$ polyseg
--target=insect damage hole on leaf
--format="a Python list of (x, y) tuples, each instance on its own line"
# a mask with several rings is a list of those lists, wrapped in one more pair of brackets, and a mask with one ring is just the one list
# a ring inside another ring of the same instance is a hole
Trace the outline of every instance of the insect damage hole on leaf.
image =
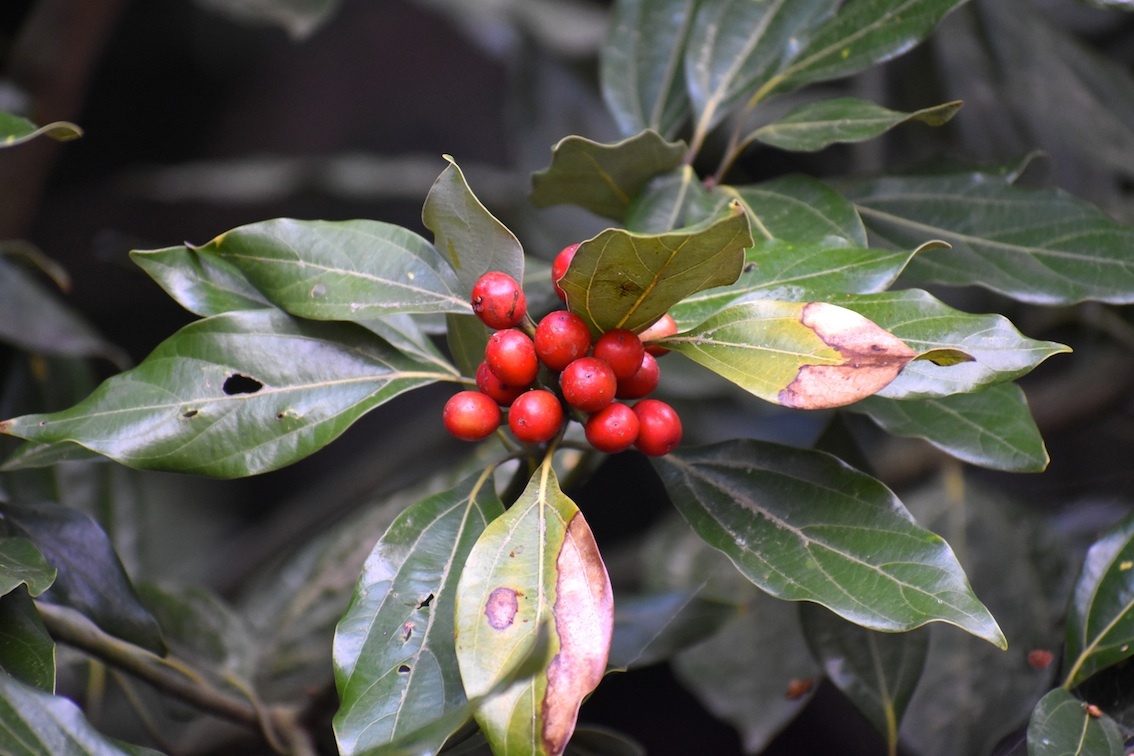
[(263, 383), (251, 377), (238, 373), (232, 373), (224, 382), (222, 389), (226, 395), (253, 394), (257, 392), (263, 387)]
[(434, 600), (435, 596), (433, 593), (431, 593), (419, 603), (417, 608), (422, 609), (429, 608), (432, 601)]

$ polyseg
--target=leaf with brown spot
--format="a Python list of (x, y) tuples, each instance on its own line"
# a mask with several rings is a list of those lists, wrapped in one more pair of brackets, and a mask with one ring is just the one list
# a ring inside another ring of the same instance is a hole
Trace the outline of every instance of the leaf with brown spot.
[(606, 667), (613, 627), (613, 600), (608, 576), (589, 526), (574, 503), (562, 493), (549, 463), (537, 470), (520, 500), (485, 529), (466, 561), (458, 587), (456, 612), (457, 656), (466, 693), (472, 699), (491, 690), (515, 659), (526, 654), (537, 640), (537, 629), (546, 622), (552, 630), (551, 647), (541, 672), (525, 684), (517, 685), (486, 701), (475, 717), (495, 753), (562, 754), (574, 730), (579, 705), (601, 680)]
[(890, 383), (918, 353), (867, 318), (844, 308), (822, 302), (802, 303), (754, 300), (737, 302), (722, 309), (696, 327), (666, 341), (669, 346), (765, 400), (798, 409), (816, 409), (843, 406), (871, 395)]

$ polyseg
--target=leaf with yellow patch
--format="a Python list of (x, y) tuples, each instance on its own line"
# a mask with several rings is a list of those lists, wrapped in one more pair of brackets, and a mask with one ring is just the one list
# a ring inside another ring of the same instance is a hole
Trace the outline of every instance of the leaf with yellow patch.
[(574, 730), (579, 705), (603, 678), (613, 631), (613, 604), (609, 578), (588, 524), (574, 503), (562, 493), (549, 462), (536, 471), (523, 495), (505, 514), (490, 523), (476, 543), (464, 567), (458, 587), (456, 608), (457, 656), (466, 694), (472, 699), (492, 689), (505, 670), (536, 643), (538, 627), (549, 622), (552, 632), (551, 648), (542, 671), (530, 680), (486, 701), (475, 717), (495, 753), (562, 754)]
[(897, 338), (858, 313), (822, 302), (802, 303), (754, 300), (735, 303), (722, 309), (696, 327), (666, 340), (667, 345), (767, 401), (799, 409), (816, 409), (843, 406), (871, 395), (889, 384), (918, 353)]

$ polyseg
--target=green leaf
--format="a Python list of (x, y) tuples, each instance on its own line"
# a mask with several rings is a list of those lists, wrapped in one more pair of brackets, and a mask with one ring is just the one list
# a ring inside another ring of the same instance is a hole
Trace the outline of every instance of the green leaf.
[(700, 211), (699, 206), (706, 204), (707, 190), (691, 166), (685, 164), (675, 171), (658, 176), (636, 195), (629, 206), (624, 220), (625, 230), (646, 234), (661, 234), (683, 226), (694, 224), (713, 214)]
[(152, 754), (156, 752), (145, 749), (113, 743), (90, 725), (79, 708), (70, 699), (52, 695), (29, 686), (7, 675), (0, 674), (0, 732), (4, 732), (4, 751), (11, 756), (42, 756), (46, 754), (66, 754), (70, 756), (116, 756)]
[(835, 143), (859, 142), (874, 138), (899, 125), (912, 121), (918, 121), (936, 127), (949, 121), (963, 104), (956, 101), (911, 112), (898, 112), (867, 101), (854, 98), (836, 98), (806, 104), (794, 109), (778, 121), (761, 127), (753, 132), (746, 140), (755, 140), (785, 150), (809, 152), (821, 150)]
[(16, 532), (32, 542), (50, 565), (57, 570), (54, 582), (43, 598), (78, 610), (107, 633), (162, 655), (166, 649), (158, 623), (139, 598), (106, 533), (100, 525), (83, 512), (51, 502), (13, 502), (0, 503), (0, 511)]
[(1068, 608), (1066, 646), (1063, 669), (1064, 687), (1071, 688), (1081, 683), (1096, 672), (1134, 656), (1134, 517), (1127, 517), (1097, 540), (1088, 551)]
[(54, 641), (48, 632), (26, 588), (19, 588), (0, 597), (0, 676), (7, 675), (48, 693), (55, 693), (56, 671), (55, 648)]
[(818, 245), (837, 245), (841, 240), (849, 246), (867, 247), (866, 229), (855, 207), (834, 189), (815, 179), (801, 174), (790, 174), (753, 185), (736, 187), (727, 185), (719, 186), (715, 195), (718, 203), (738, 199), (750, 217), (756, 238), (780, 240), (800, 247)]
[(923, 290), (911, 289), (864, 295), (829, 297), (831, 301), (859, 313), (895, 335), (919, 353), (931, 355), (934, 350), (955, 349), (974, 359), (942, 367), (921, 359), (911, 362), (894, 381), (879, 392), (880, 396), (898, 399), (934, 398), (974, 391), (1023, 376), (1052, 355), (1071, 351), (1068, 347), (1054, 342), (1034, 340), (1023, 336), (1007, 318), (996, 314), (969, 314), (950, 308)]
[(0, 257), (0, 340), (32, 353), (79, 357), (103, 357), (119, 365), (127, 364), (130, 360), (121, 349), (107, 342), (77, 313), (60, 301), (59, 297), (42, 286), (37, 279)]
[(57, 575), (57, 570), (50, 565), (32, 542), (24, 538), (14, 537), (2, 537), (0, 541), (0, 595), (6, 594), (20, 585), (26, 585), (30, 596), (38, 596), (50, 587)]
[(614, 631), (608, 667), (622, 671), (646, 666), (669, 659), (683, 649), (701, 641), (736, 615), (735, 606), (699, 597), (697, 591), (669, 591), (634, 595), (620, 595), (615, 608)]
[(458, 586), (456, 610), (457, 656), (466, 693), (473, 698), (491, 689), (513, 660), (533, 647), (538, 629), (550, 620), (553, 644), (544, 669), (528, 684), (486, 702), (475, 717), (496, 753), (517, 747), (534, 754), (557, 754), (563, 751), (574, 729), (580, 703), (602, 679), (608, 658), (613, 622), (613, 603), (609, 579), (589, 526), (573, 502), (560, 491), (549, 458), (533, 475), (525, 491), (505, 514), (495, 520), (483, 531), (464, 566)]
[(334, 439), (362, 414), (406, 391), (453, 376), (411, 359), (357, 326), (296, 320), (274, 310), (226, 313), (189, 324), (161, 344), (136, 368), (107, 380), (84, 401), (59, 413), (23, 416), (0, 423), (1, 431), (39, 442), (72, 441), (134, 468), (177, 470), (221, 477), (246, 476), (281, 467), (311, 454)]
[(614, 3), (608, 35), (601, 50), (600, 65), (600, 82), (604, 100), (623, 136), (631, 136), (648, 129), (671, 136), (688, 116), (689, 103), (684, 84), (682, 63), (686, 42), (699, 0), (621, 0)]
[(203, 317), (234, 311), (261, 309), (273, 306), (266, 297), (252, 284), (235, 263), (202, 247), (196, 248), (182, 246), (150, 250), (131, 250), (130, 259), (145, 271), (173, 299), (190, 312)]
[(747, 218), (736, 206), (725, 216), (687, 229), (656, 235), (637, 234), (611, 228), (580, 245), (565, 275), (559, 282), (566, 295), (568, 308), (579, 314), (597, 334), (617, 327), (640, 331), (652, 324), (678, 302), (697, 291), (731, 283), (739, 276), (744, 262), (744, 248), (752, 244)]
[(676, 507), (705, 542), (725, 553), (752, 582), (778, 598), (818, 602), (851, 622), (880, 631), (905, 631), (936, 621), (952, 624), (1003, 648), (1006, 640), (988, 610), (976, 599), (951, 549), (941, 538), (917, 526), (899, 500), (879, 482), (824, 453), (753, 441), (736, 441), (676, 452), (654, 461)]
[(1065, 689), (1057, 688), (1049, 693), (1037, 704), (1027, 729), (1028, 756), (1122, 756), (1125, 752), (1123, 737), (1116, 723), (1105, 715), (1096, 715), (1088, 710), (1088, 705), (1076, 698)]
[(726, 116), (731, 106), (759, 91), (804, 47), (823, 21), (833, 14), (838, 4), (836, 0), (773, 0), (769, 2), (751, 2), (747, 0), (701, 0), (686, 49), (685, 67), (686, 83), (694, 109), (698, 132), (706, 133)]
[(68, 122), (53, 122), (42, 126), (38, 126), (28, 119), (6, 112), (0, 112), (0, 148), (8, 147), (28, 141), (38, 136), (46, 136), (61, 141), (65, 141), (81, 137), (83, 132), (79, 126)]
[(1039, 472), (1046, 468), (1049, 460), (1042, 438), (1031, 415), (1024, 392), (1015, 384), (1007, 383), (989, 387), (975, 393), (952, 395), (934, 399), (898, 401), (881, 397), (869, 397), (849, 408), (868, 416), (889, 433), (900, 436), (920, 438), (960, 460), (986, 468), (1014, 472)]
[(800, 604), (802, 626), (810, 648), (823, 665), (828, 679), (859, 709), (886, 740), (892, 754), (897, 752), (899, 724), (921, 675), (929, 645), (929, 636), (924, 630), (905, 633), (879, 633), (847, 622), (812, 604)]
[(907, 270), (911, 281), (982, 286), (1022, 301), (1052, 305), (1094, 300), (1118, 304), (1134, 302), (1134, 261), (1128, 253), (1134, 245), (1134, 229), (1115, 222), (1097, 208), (1056, 189), (1028, 189), (1011, 185), (1008, 177), (985, 173), (955, 175), (884, 178), (851, 186), (847, 192), (874, 235), (900, 248), (934, 237), (948, 242), (952, 249), (931, 251), (914, 259)]
[[(376, 544), (363, 569), (351, 603), (336, 629), (334, 645), (334, 664), (340, 706), (333, 722), (340, 754), (356, 754), (408, 734), (466, 702), (454, 646), (453, 607), (457, 581), (469, 552), (486, 525), (505, 511), (484, 475), (471, 477), (452, 490), (431, 496), (404, 510)], [(450, 733), (439, 733), (439, 740), (420, 746), (431, 753), (439, 749)]]
[(449, 164), (433, 184), (426, 198), (422, 212), (423, 223), (434, 235), (435, 246), (456, 273), (459, 291), (467, 300), (476, 281), (486, 272), (497, 271), (506, 273), (519, 282), (523, 282), (524, 264), (523, 249), (515, 235), (486, 209), (469, 187), (463, 173), (451, 157), (445, 156)]
[(139, 586), (139, 592), (145, 604), (157, 618), (168, 646), (179, 659), (191, 661), (197, 670), (208, 673), (217, 684), (230, 683), (235, 680), (251, 684), (262, 647), (261, 639), (256, 636), (248, 622), (219, 596), (204, 587), (172, 584), (158, 585), (148, 583)]
[(328, 21), (337, 10), (341, 0), (197, 0), (197, 3), (216, 12), (246, 23), (277, 26), (283, 29), (294, 39), (298, 40), (307, 38)]
[(653, 177), (673, 170), (681, 164), (685, 151), (684, 143), (667, 141), (655, 131), (647, 130), (613, 144), (602, 144), (577, 136), (568, 136), (555, 145), (550, 166), (532, 176), (533, 189), (530, 200), (537, 208), (561, 204), (574, 204), (601, 216), (619, 220), (625, 216), (632, 199)]
[(681, 353), (766, 401), (801, 409), (831, 408), (855, 402), (882, 389), (918, 354), (900, 340), (853, 311), (824, 303), (797, 303), (755, 299), (727, 306), (694, 328), (664, 340), (665, 346)]
[(235, 268), (270, 302), (293, 315), (318, 320), (363, 321), (395, 313), (467, 313), (471, 308), (449, 266), (433, 246), (413, 232), (392, 224), (368, 220), (336, 221), (305, 221), (281, 218), (234, 228), (202, 246), (193, 248), (199, 255), (215, 255)]

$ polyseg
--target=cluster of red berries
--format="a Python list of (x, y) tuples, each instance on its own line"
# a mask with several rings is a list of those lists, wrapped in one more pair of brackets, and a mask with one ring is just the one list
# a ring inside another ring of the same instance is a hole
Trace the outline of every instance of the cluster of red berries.
[[(668, 350), (648, 342), (677, 332), (673, 318), (666, 315), (640, 336), (625, 328), (611, 329), (593, 340), (589, 327), (580, 316), (567, 310), (554, 310), (536, 324), (528, 318), (526, 298), (519, 283), (505, 273), (491, 270), (475, 282), (471, 297), (473, 312), (493, 331), (476, 374), (477, 390), (460, 391), (445, 404), (443, 422), (451, 434), (463, 440), (482, 440), (501, 426), (505, 407), (508, 426), (514, 436), (524, 443), (543, 443), (553, 438), (572, 414), (583, 423), (585, 436), (594, 449), (613, 454), (634, 446), (647, 455), (662, 456), (678, 446), (683, 428), (675, 409), (660, 400), (645, 398), (657, 387), (660, 375), (656, 358)], [(559, 284), (578, 246), (573, 244), (558, 254), (552, 269), (554, 287), (561, 300), (566, 298)], [(618, 400), (637, 400), (632, 406)]]

